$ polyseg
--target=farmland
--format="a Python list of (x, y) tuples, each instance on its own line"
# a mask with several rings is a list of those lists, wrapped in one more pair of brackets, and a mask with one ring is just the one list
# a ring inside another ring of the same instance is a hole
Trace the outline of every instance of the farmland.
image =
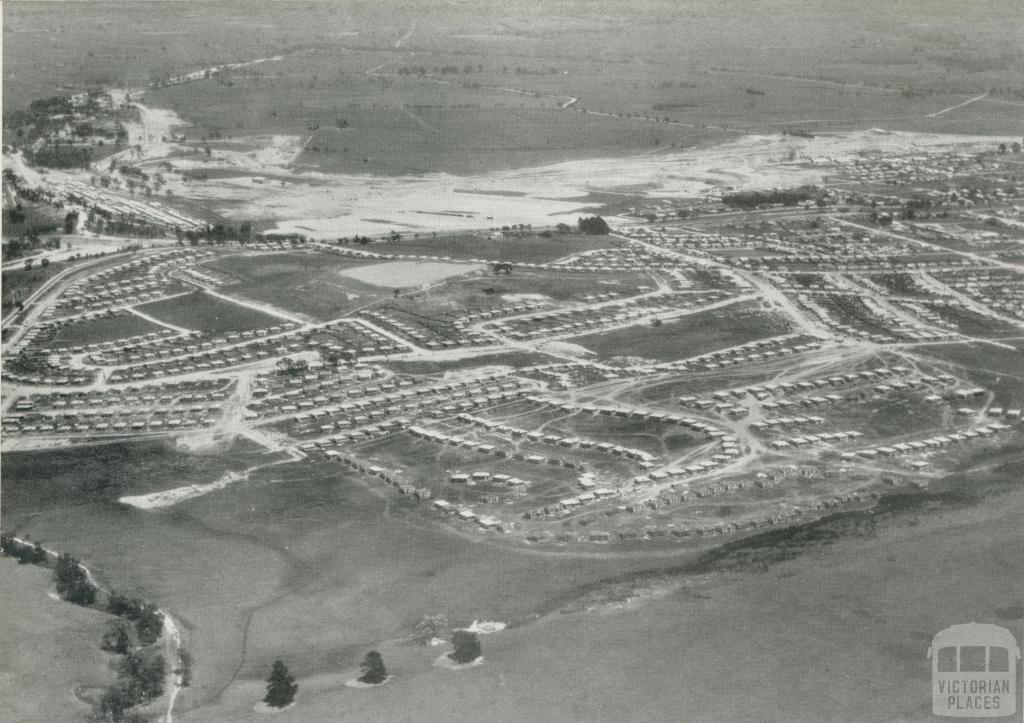
[[(926, 719), (929, 713), (928, 642), (941, 627), (974, 619), (1021, 631), (1019, 514), (1024, 507), (1024, 166), (1018, 6), (1006, 0), (952, 10), (936, 0), (886, 4), (694, 2), (566, 2), (542, 9), (480, 1), (393, 5), (272, 3), (257, 10), (231, 0), (205, 9), (172, 3), (4, 4), (4, 221), (23, 203), (59, 243), (33, 241), (26, 225), (5, 229), (5, 242), (32, 244), (33, 269), (16, 260), (4, 269), (4, 315), (0, 405), (3, 530), (80, 558), (100, 587), (156, 604), (168, 694), (137, 709), (166, 723), (249, 720), (266, 712), (283, 721), (558, 720), (815, 720)], [(88, 701), (115, 676), (99, 646), (100, 612), (48, 599), (49, 572), (0, 558), (1, 600), (15, 611), (0, 701), (21, 720), (85, 720)], [(258, 705), (273, 661), (284, 661), (300, 686), (294, 705), (278, 711)], [(478, 633), (484, 657), (461, 669), (445, 657), (454, 630)], [(367, 652), (380, 651), (392, 677), (378, 687), (352, 683)], [(421, 634), (424, 616), (434, 617), (436, 642)], [(117, 251), (70, 265), (70, 254)]]

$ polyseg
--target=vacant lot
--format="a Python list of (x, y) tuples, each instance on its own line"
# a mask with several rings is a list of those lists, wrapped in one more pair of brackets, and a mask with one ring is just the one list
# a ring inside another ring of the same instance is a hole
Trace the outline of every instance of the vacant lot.
[(512, 236), (494, 239), (482, 235), (464, 234), (404, 239), (398, 244), (386, 248), (397, 253), (421, 254), (448, 257), (455, 259), (481, 259), (491, 261), (542, 263), (585, 251), (613, 246), (612, 241), (606, 237), (571, 234), (556, 234), (546, 238), (528, 232), (522, 237)]
[(310, 252), (228, 256), (209, 263), (210, 268), (228, 273), (239, 279), (239, 284), (225, 287), (230, 293), (269, 303), (323, 320), (337, 318), (390, 293), (381, 288), (342, 275), (342, 271), (366, 263), (329, 254)]
[(56, 345), (68, 346), (98, 343), (159, 331), (163, 328), (132, 314), (125, 312), (116, 316), (103, 318), (77, 323), (60, 328), (55, 335), (54, 341)]
[(1024, 406), (1024, 389), (1022, 389), (1022, 354), (1024, 350), (1019, 349), (1007, 349), (989, 344), (962, 344), (926, 345), (917, 348), (917, 350), (938, 361), (942, 369), (958, 376), (962, 376), (977, 384), (993, 391), (996, 395), (992, 405), (1007, 408)]
[(214, 297), (203, 291), (197, 291), (166, 300), (138, 306), (140, 311), (167, 323), (186, 328), (211, 333), (216, 333), (247, 330), (275, 326), (281, 322), (278, 318), (250, 308)]
[(779, 335), (788, 332), (788, 326), (779, 317), (759, 311), (753, 304), (738, 304), (720, 309), (688, 315), (655, 327), (650, 324), (637, 325), (611, 332), (577, 337), (572, 341), (593, 351), (602, 357), (633, 356), (665, 361), (683, 359), (763, 338)]
[(52, 587), (52, 571), (31, 565), (21, 566), (13, 559), (0, 556), (0, 579), (6, 619), (0, 631), (0, 643), (5, 659), (0, 681), (0, 698), (3, 702), (5, 721), (68, 721), (84, 719), (90, 708), (75, 696), (74, 688), (104, 687), (116, 678), (110, 664), (116, 658), (100, 650), (100, 643), (109, 615), (49, 598)]
[(351, 267), (340, 271), (340, 275), (371, 285), (397, 289), (430, 285), (448, 278), (478, 271), (484, 268), (479, 265), (421, 261), (390, 261), (388, 262)]

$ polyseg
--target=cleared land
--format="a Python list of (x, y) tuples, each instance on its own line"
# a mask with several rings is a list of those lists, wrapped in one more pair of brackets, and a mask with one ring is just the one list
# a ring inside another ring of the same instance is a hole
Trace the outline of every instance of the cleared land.
[(62, 345), (79, 345), (99, 343), (160, 331), (164, 328), (130, 313), (123, 313), (116, 316), (82, 322), (62, 327), (58, 330), (54, 338), (54, 343)]
[(391, 261), (383, 263), (352, 267), (341, 271), (341, 275), (367, 284), (389, 288), (400, 288), (430, 285), (449, 278), (481, 270), (480, 265), (455, 264), (436, 262), (410, 261)]
[(511, 236), (495, 239), (480, 235), (469, 234), (447, 235), (435, 237), (405, 238), (389, 250), (399, 253), (421, 254), (458, 259), (481, 259), (493, 261), (544, 263), (585, 251), (612, 246), (610, 240), (602, 237), (556, 234), (546, 238), (527, 232), (523, 237)]
[(279, 319), (254, 309), (214, 297), (203, 291), (196, 291), (184, 295), (139, 306), (139, 311), (165, 322), (185, 328), (212, 333), (238, 331), (262, 328), (276, 325), (280, 323)]
[(777, 316), (760, 311), (755, 305), (742, 303), (720, 309), (683, 316), (679, 320), (664, 322), (660, 326), (640, 325), (604, 333), (575, 337), (572, 341), (596, 353), (601, 357), (634, 356), (663, 361), (683, 359), (759, 339), (787, 333), (789, 324)]
[(225, 287), (231, 293), (265, 302), (324, 320), (336, 318), (374, 301), (387, 293), (379, 287), (343, 276), (341, 272), (364, 263), (328, 254), (315, 252), (228, 256), (209, 263), (210, 268), (228, 273), (239, 280), (238, 284)]

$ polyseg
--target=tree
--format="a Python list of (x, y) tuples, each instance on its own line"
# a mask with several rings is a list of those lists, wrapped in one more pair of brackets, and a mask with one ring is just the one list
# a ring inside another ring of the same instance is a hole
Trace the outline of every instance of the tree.
[(363, 673), (358, 679), (359, 682), (376, 685), (384, 682), (388, 676), (380, 653), (376, 651), (369, 651), (361, 664), (361, 669)]
[(20, 203), (15, 206), (15, 207), (8, 209), (8, 219), (11, 224), (17, 224), (22, 222), (26, 219), (26, 215)]
[(448, 636), (449, 632), (449, 623), (447, 617), (442, 613), (436, 614), (427, 614), (415, 625), (413, 636), (413, 640), (421, 644), (426, 645), (435, 639), (442, 639)]
[(155, 605), (150, 602), (141, 606), (135, 618), (136, 627), (140, 641), (144, 645), (148, 645), (154, 642), (159, 638), (163, 631), (164, 622), (163, 617)]
[(285, 664), (280, 660), (275, 660), (273, 665), (271, 673), (267, 680), (266, 693), (263, 702), (272, 707), (282, 708), (292, 703), (298, 689), (298, 685)]
[(59, 557), (54, 570), (54, 577), (58, 594), (64, 599), (75, 604), (86, 606), (92, 605), (95, 601), (96, 589), (89, 580), (84, 570), (76, 559), (65, 553)]
[(455, 650), (448, 656), (457, 663), (464, 664), (472, 662), (481, 656), (481, 646), (477, 635), (467, 630), (456, 630), (453, 635), (452, 640)]
[(308, 362), (301, 359), (296, 360), (289, 357), (284, 357), (276, 363), (277, 374), (292, 376), (296, 376), (304, 374), (308, 371)]
[(129, 720), (124, 713), (139, 702), (139, 694), (137, 688), (130, 681), (120, 680), (109, 687), (105, 690), (96, 706), (93, 720), (100, 721), (124, 721)]
[(165, 674), (165, 659), (160, 652), (149, 649), (142, 649), (131, 652), (127, 657), (125, 661), (124, 673), (136, 686), (142, 699), (151, 699), (157, 697), (163, 693)]
[(138, 641), (132, 626), (127, 620), (115, 619), (109, 621), (101, 643), (101, 649), (111, 652), (124, 655), (138, 647)]
[(77, 229), (79, 215), (77, 211), (70, 211), (65, 216), (63, 225), (65, 234), (71, 234)]

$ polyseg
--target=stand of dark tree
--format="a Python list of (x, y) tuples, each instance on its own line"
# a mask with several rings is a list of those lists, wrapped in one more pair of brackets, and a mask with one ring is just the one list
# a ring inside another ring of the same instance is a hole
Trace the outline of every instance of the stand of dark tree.
[[(166, 663), (157, 643), (163, 630), (164, 620), (155, 605), (114, 593), (109, 593), (104, 604), (101, 600), (101, 591), (90, 579), (85, 569), (77, 559), (65, 553), (57, 556), (54, 571), (55, 586), (62, 599), (78, 605), (100, 609), (114, 616), (99, 643), (104, 650), (124, 656), (118, 667), (118, 679), (103, 692), (95, 704), (89, 720), (102, 721), (130, 722), (145, 719), (130, 712), (132, 708), (155, 699), (163, 693)], [(0, 552), (16, 559), (21, 564), (32, 564), (47, 567), (53, 555), (38, 543), (28, 543), (6, 534), (0, 536)]]
[(746, 191), (727, 194), (722, 197), (723, 204), (740, 208), (751, 209), (766, 205), (779, 204), (786, 206), (794, 206), (815, 198), (817, 194), (816, 189), (806, 188), (764, 191)]
[(604, 235), (609, 233), (610, 229), (607, 223), (599, 216), (581, 217), (578, 220), (578, 227), (581, 232), (588, 235)]

